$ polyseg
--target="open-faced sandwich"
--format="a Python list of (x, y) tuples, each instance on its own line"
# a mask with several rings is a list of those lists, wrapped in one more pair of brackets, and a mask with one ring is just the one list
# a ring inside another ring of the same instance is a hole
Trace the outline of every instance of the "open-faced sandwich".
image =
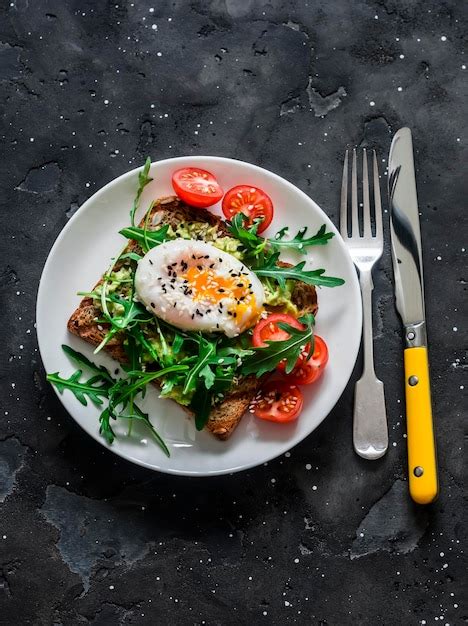
[[(117, 378), (68, 346), (63, 348), (71, 358), (94, 373), (86, 381), (81, 380), (82, 371), (78, 370), (68, 379), (61, 378), (57, 372), (47, 377), (59, 390), (70, 389), (84, 405), (89, 399), (103, 408), (100, 418), (100, 432), (111, 444), (114, 438), (112, 419), (138, 420), (148, 426), (165, 452), (170, 453), (149, 418), (138, 406), (138, 399), (150, 382), (159, 385), (161, 397), (174, 400), (194, 416), (197, 429), (205, 428), (220, 439), (228, 439), (249, 407), (257, 417), (275, 422), (288, 422), (298, 418), (303, 402), (299, 386), (312, 383), (320, 376), (328, 360), (326, 343), (314, 334), (314, 322), (318, 307), (316, 286), (334, 287), (342, 284), (343, 280), (325, 275), (324, 269), (306, 270), (304, 261), (292, 266), (279, 260), (282, 250), (293, 250), (303, 254), (312, 246), (326, 244), (333, 235), (323, 226), (310, 238), (305, 227), (290, 239), (285, 227), (270, 239), (260, 235), (273, 219), (272, 200), (257, 187), (241, 184), (224, 194), (213, 175), (197, 168), (185, 168), (174, 173), (172, 181), (176, 196), (155, 199), (137, 226), (134, 219), (143, 189), (151, 180), (149, 158), (139, 175), (139, 186), (130, 215), (130, 226), (120, 231), (128, 243), (91, 291), (82, 293), (83, 299), (69, 319), (67, 330), (95, 346), (95, 353), (103, 349), (122, 365), (123, 375)], [(225, 221), (206, 209), (221, 200)], [(275, 371), (282, 377), (267, 381)]]

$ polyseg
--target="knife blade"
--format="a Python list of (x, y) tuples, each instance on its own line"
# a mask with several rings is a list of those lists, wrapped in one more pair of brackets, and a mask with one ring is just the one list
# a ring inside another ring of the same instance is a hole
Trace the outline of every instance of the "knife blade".
[(404, 326), (406, 347), (404, 353), (409, 481), (410, 496), (418, 503), (427, 504), (437, 498), (438, 486), (435, 442), (432, 413), (427, 345), (421, 237), (414, 164), (412, 136), (410, 128), (402, 128), (394, 135), (389, 154), (388, 190), (389, 195), (391, 243), (395, 283), (396, 306)]

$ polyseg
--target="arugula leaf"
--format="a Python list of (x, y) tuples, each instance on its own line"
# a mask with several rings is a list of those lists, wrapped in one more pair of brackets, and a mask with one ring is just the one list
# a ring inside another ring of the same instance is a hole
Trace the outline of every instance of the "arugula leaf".
[(62, 350), (72, 359), (78, 363), (84, 365), (93, 371), (99, 374), (105, 379), (109, 381), (112, 385), (113, 380), (107, 369), (103, 366), (98, 365), (89, 360), (86, 356), (67, 345), (62, 344)]
[(313, 237), (306, 238), (307, 226), (299, 230), (293, 239), (287, 240), (283, 239), (289, 229), (288, 227), (283, 228), (276, 234), (275, 238), (267, 240), (271, 247), (275, 250), (286, 248), (291, 248), (297, 250), (298, 252), (305, 253), (307, 248), (316, 245), (326, 245), (330, 239), (334, 237), (334, 233), (330, 232), (326, 232), (326, 226), (324, 223)]
[(134, 379), (134, 382), (130, 381), (123, 381), (126, 384), (122, 385), (122, 380), (117, 382), (109, 391), (110, 406), (111, 410), (120, 404), (124, 404), (132, 394), (145, 388), (152, 381), (173, 372), (181, 372), (189, 369), (188, 365), (173, 365), (173, 366), (161, 369), (155, 372), (144, 372), (140, 370), (127, 372), (129, 378)]
[(244, 214), (239, 213), (234, 216), (232, 220), (228, 225), (231, 234), (241, 242), (249, 253), (255, 257), (269, 258), (271, 254), (283, 248), (288, 248), (293, 249), (301, 253), (305, 253), (307, 248), (316, 245), (325, 245), (335, 234), (331, 232), (326, 232), (326, 224), (322, 225), (315, 235), (306, 239), (307, 227), (300, 229), (293, 239), (287, 240), (284, 237), (290, 228), (286, 227), (281, 229), (274, 238), (263, 238), (257, 233), (260, 222), (256, 220), (253, 225), (246, 227), (245, 223), (248, 219)]
[(138, 180), (139, 184), (132, 208), (131, 207), (130, 215), (131, 225), (134, 226), (135, 224), (135, 214), (139, 206), (140, 198), (144, 188), (147, 184), (153, 180), (148, 174), (151, 166), (151, 160), (148, 156), (142, 169), (138, 174)]
[(324, 276), (325, 269), (309, 270), (304, 270), (305, 260), (292, 267), (281, 267), (276, 264), (280, 253), (274, 253), (269, 259), (267, 264), (262, 267), (254, 268), (254, 272), (259, 276), (270, 277), (276, 279), (282, 289), (285, 289), (285, 280), (291, 279), (303, 282), (310, 285), (324, 286), (329, 287), (334, 287), (342, 285), (345, 281), (343, 279), (329, 276)]
[(137, 322), (147, 322), (152, 320), (153, 316), (149, 314), (143, 306), (132, 299), (128, 300), (114, 294), (110, 294), (107, 298), (107, 300), (118, 304), (122, 306), (124, 310), (122, 315), (111, 316), (108, 312), (103, 312), (107, 322), (111, 324), (111, 328), (102, 341), (93, 352), (96, 354), (119, 332), (129, 327)]
[(202, 431), (207, 422), (211, 411), (213, 394), (202, 387), (199, 387), (195, 392), (189, 408), (194, 412), (196, 429)]
[(253, 351), (249, 348), (247, 349), (240, 346), (225, 346), (227, 347), (220, 348), (216, 354), (220, 357), (226, 357), (231, 356), (238, 357), (234, 360), (237, 361), (237, 358), (242, 358), (253, 354)]
[(142, 256), (134, 252), (129, 252), (123, 254), (119, 256), (118, 260), (124, 260), (129, 259), (135, 261), (139, 261), (142, 257)]
[[(109, 399), (109, 404), (102, 412), (99, 418), (100, 426), (99, 431), (109, 444), (112, 444), (116, 436), (111, 424), (111, 420), (124, 419), (129, 419), (129, 435), (131, 423), (135, 420), (142, 421), (151, 432), (156, 441), (167, 456), (171, 455), (168, 448), (149, 420), (149, 416), (142, 411), (134, 402), (134, 398), (137, 393), (144, 391), (146, 386), (151, 380), (176, 370), (181, 371), (187, 370), (188, 366), (178, 366), (155, 372), (147, 373), (139, 370), (141, 354), (134, 337), (130, 336), (124, 348), (132, 368), (129, 379), (114, 379), (105, 368), (92, 362), (85, 356), (66, 345), (61, 346), (66, 354), (76, 361), (84, 365), (97, 373), (86, 381), (80, 381), (82, 370), (77, 370), (67, 379), (61, 377), (58, 372), (47, 375), (47, 380), (56, 386), (57, 390), (61, 393), (66, 389), (70, 390), (81, 403), (86, 406), (89, 398), (94, 404), (103, 406), (103, 398)], [(116, 411), (117, 407), (121, 407), (120, 411)]]
[(148, 414), (144, 413), (137, 405), (133, 404), (133, 412), (127, 415), (122, 413), (118, 416), (123, 419), (129, 419), (131, 424), (135, 420), (141, 421), (150, 431), (152, 435), (168, 458), (170, 456), (170, 452), (167, 446), (164, 441), (155, 429), (150, 420)]
[(102, 397), (108, 397), (109, 383), (101, 374), (96, 375), (83, 382), (79, 382), (83, 371), (77, 370), (67, 379), (60, 377), (59, 372), (53, 373), (47, 375), (47, 380), (56, 386), (57, 390), (61, 393), (66, 389), (72, 391), (75, 396), (82, 405), (87, 406), (87, 397), (94, 403), (101, 406), (103, 403)]
[(211, 356), (216, 353), (216, 342), (210, 342), (200, 336), (198, 360), (189, 372), (187, 376), (183, 390), (183, 395), (188, 393), (197, 387), (197, 378), (208, 362)]
[(286, 360), (286, 365), (285, 369), (286, 373), (290, 373), (294, 367), (305, 345), (311, 343), (311, 354), (313, 351), (313, 327), (315, 320), (313, 314), (309, 314), (299, 319), (305, 325), (305, 329), (298, 329), (283, 323), (278, 323), (279, 327), (287, 332), (291, 336), (287, 339), (279, 341), (266, 341), (267, 347), (253, 348), (254, 354), (246, 358), (243, 362), (241, 369), (242, 375), (253, 374), (259, 377), (266, 373), (274, 370), (282, 360)]
[(184, 341), (184, 337), (177, 333), (174, 338), (173, 342), (172, 343), (172, 351), (174, 355), (178, 355), (180, 352), (182, 348)]
[(99, 432), (109, 444), (112, 444), (115, 438), (115, 434), (111, 426), (110, 421), (111, 418), (115, 420), (117, 418), (112, 415), (108, 407), (104, 409), (99, 418), (100, 425)]
[(206, 389), (209, 389), (213, 387), (215, 380), (215, 375), (211, 368), (209, 364), (206, 364), (199, 372), (199, 377), (204, 379), (204, 381)]
[[(140, 325), (136, 325), (128, 330), (128, 334), (133, 337), (136, 342), (148, 352), (156, 363), (163, 365), (161, 361), (158, 353), (152, 343), (148, 340), (144, 334)], [(130, 367), (134, 370), (138, 367)]]
[(143, 250), (147, 249), (146, 251), (164, 242), (168, 239), (167, 233), (170, 225), (165, 225), (160, 228), (155, 230), (148, 230), (144, 228), (140, 228), (135, 226), (127, 227), (119, 231), (120, 234), (129, 239), (136, 241), (141, 246)]
[[(130, 369), (135, 370), (140, 369), (141, 358), (141, 354), (138, 348), (137, 341), (133, 335), (129, 334), (127, 340), (124, 344), (124, 348), (126, 355), (128, 359)], [(128, 399), (128, 404), (130, 408), (130, 413), (134, 413), (134, 399), (135, 395), (133, 392)], [(128, 436), (130, 436), (132, 428), (133, 422), (129, 420), (128, 432)]]
[(230, 222), (227, 221), (228, 229), (232, 235), (242, 243), (247, 250), (252, 251), (256, 250), (258, 246), (263, 245), (266, 241), (264, 238), (260, 237), (257, 233), (261, 220), (255, 220), (254, 224), (246, 228), (244, 224), (248, 221), (248, 217), (241, 212), (235, 214)]

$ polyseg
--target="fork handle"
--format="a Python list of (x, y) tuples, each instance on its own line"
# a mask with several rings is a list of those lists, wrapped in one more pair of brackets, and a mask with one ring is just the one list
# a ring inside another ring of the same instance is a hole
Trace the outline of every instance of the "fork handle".
[(356, 453), (360, 456), (367, 459), (377, 459), (384, 455), (388, 448), (388, 432), (383, 383), (375, 376), (373, 353), (372, 310), (372, 296), (373, 284), (371, 270), (361, 270), (359, 276), (362, 297), (363, 311), (363, 356), (364, 364), (362, 378), (356, 383), (353, 422), (353, 442)]
[(363, 376), (375, 377), (373, 348), (373, 335), (372, 312), (372, 292), (374, 287), (372, 278), (372, 274), (370, 270), (360, 270), (359, 275), (359, 279), (361, 290), (363, 313)]

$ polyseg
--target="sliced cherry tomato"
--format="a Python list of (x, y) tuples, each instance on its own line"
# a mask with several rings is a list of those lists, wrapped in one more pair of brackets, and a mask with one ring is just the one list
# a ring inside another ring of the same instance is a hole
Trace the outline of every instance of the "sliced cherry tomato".
[(328, 361), (328, 349), (324, 340), (318, 336), (314, 336), (314, 351), (312, 356), (308, 361), (304, 355), (301, 356), (298, 362), (290, 374), (286, 375), (286, 378), (289, 383), (299, 385), (305, 385), (313, 383), (320, 378)]
[(289, 383), (281, 381), (270, 381), (264, 385), (259, 393), (256, 397), (253, 404), (253, 411), (255, 415), (261, 419), (280, 423), (284, 423), (293, 421), (297, 418), (301, 411), (303, 406), (303, 397), (301, 392), (298, 387)]
[(261, 218), (263, 219), (258, 228), (258, 233), (262, 232), (268, 227), (272, 220), (273, 216), (273, 204), (269, 196), (259, 188), (247, 185), (239, 185), (229, 190), (223, 198), (222, 209), (224, 214), (227, 219), (232, 219), (237, 213), (241, 212), (249, 218), (248, 224), (251, 225), (255, 219)]
[[(266, 347), (266, 341), (280, 341), (288, 339), (290, 335), (278, 326), (278, 322), (282, 322), (301, 330), (305, 327), (295, 318), (288, 314), (272, 314), (259, 322), (254, 329), (252, 341), (254, 347)], [(306, 344), (299, 359), (300, 360), (309, 354), (310, 344)], [(286, 365), (285, 361), (281, 361), (277, 366), (277, 370), (284, 371)]]
[(266, 318), (259, 321), (255, 327), (252, 341), (254, 347), (267, 347), (266, 341), (281, 341), (289, 338), (290, 336), (287, 332), (278, 326), (278, 322), (282, 322), (298, 329), (304, 329), (303, 325), (295, 318), (289, 314), (273, 313)]
[(187, 167), (175, 171), (172, 176), (172, 184), (175, 192), (180, 199), (192, 206), (200, 208), (205, 208), (213, 205), (223, 197), (223, 191), (213, 174), (205, 170), (192, 167)]

